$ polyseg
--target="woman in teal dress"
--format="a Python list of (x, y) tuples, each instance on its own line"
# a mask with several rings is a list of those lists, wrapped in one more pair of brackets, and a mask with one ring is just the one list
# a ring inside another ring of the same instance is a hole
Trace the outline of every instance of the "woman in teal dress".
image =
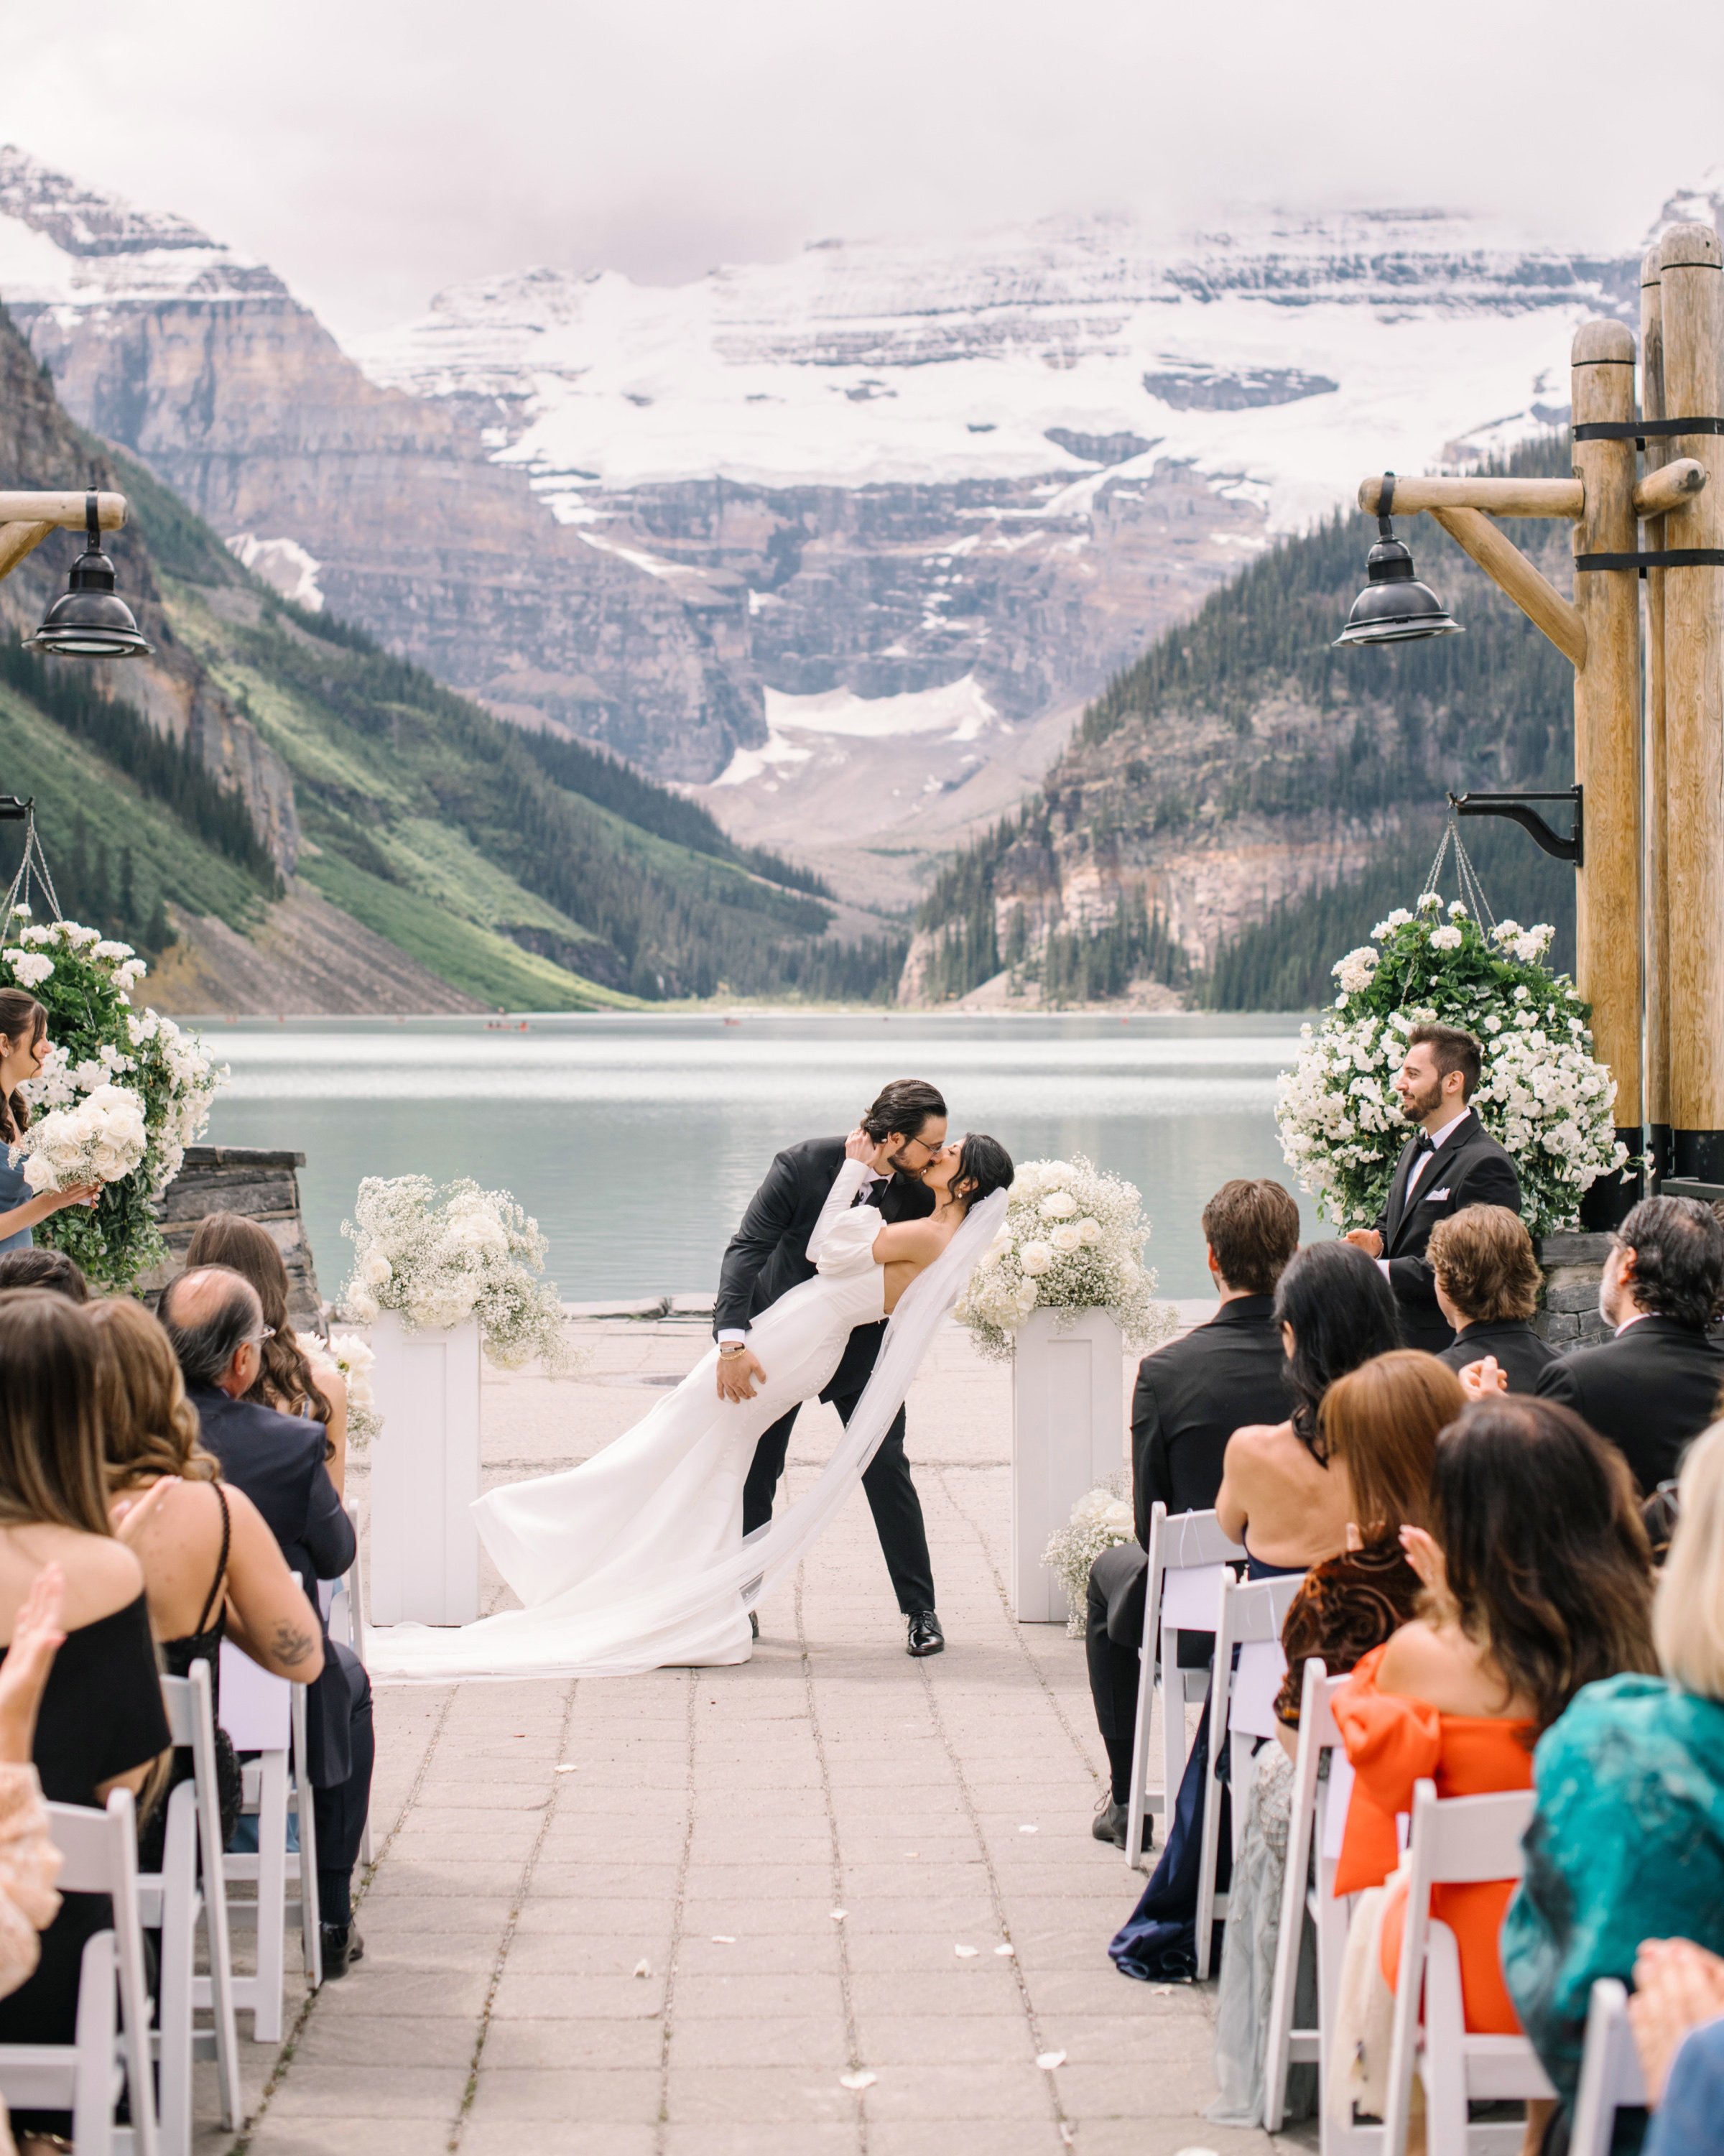
[(100, 1196), (100, 1184), (33, 1194), (19, 1164), (13, 1164), (9, 1150), (28, 1127), (30, 1111), (19, 1088), (40, 1073), (49, 1047), (45, 1009), (23, 989), (0, 988), (0, 1252), (32, 1246), (35, 1224), (72, 1204), (94, 1204)]
[[(1592, 1983), (1604, 1976), (1630, 1983), (1641, 1942), (1680, 1936), (1724, 1953), (1724, 1421), (1695, 1440), (1680, 1474), (1679, 1522), (1657, 1594), (1653, 1633), (1665, 1676), (1620, 1676), (1584, 1687), (1539, 1743), (1533, 1763), (1537, 1808), (1525, 1841), (1526, 1871), (1505, 1917), (1500, 1942), (1504, 1974), (1522, 2025), (1566, 2107), (1575, 2101)], [(1615, 2147), (1639, 2147), (1639, 2128), (1625, 2118)]]

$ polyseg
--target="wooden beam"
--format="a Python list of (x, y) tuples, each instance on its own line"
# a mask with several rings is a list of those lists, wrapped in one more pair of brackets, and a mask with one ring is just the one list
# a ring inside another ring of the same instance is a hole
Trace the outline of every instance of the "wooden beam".
[[(86, 520), (86, 491), (0, 491), (0, 523), (44, 522), (54, 527), (83, 529)], [(124, 495), (103, 491), (97, 494), (99, 528), (105, 530), (121, 529), (126, 522), (128, 504)]]
[(1578, 611), (1483, 513), (1472, 507), (1438, 507), (1429, 513), (1578, 668), (1584, 666), (1587, 656), (1587, 630)]
[[(1614, 1122), (1618, 1136), (1639, 1152), (1642, 1125), (1642, 1003), (1639, 591), (1637, 571), (1631, 567), (1575, 574), (1576, 607), (1585, 629), (1585, 654), (1574, 675), (1574, 769), (1586, 806), (1585, 863), (1577, 880), (1577, 984), (1591, 1007), (1595, 1052), (1616, 1080)], [(1634, 556), (1639, 539), (1634, 506), (1636, 446), (1631, 437), (1574, 441), (1572, 455), (1585, 490), (1586, 514), (1571, 527), (1574, 555)], [(1571, 402), (1574, 427), (1625, 425), (1635, 418), (1635, 339), (1625, 323), (1605, 320), (1581, 324), (1572, 342)], [(1600, 1200), (1625, 1194), (1607, 1184), (1598, 1194)]]
[[(1644, 964), (1645, 1022), (1644, 1096), (1652, 1169), (1660, 1176), (1667, 1169), (1670, 1135), (1669, 973), (1665, 722), (1663, 654), (1665, 572), (1650, 569), (1642, 589), (1645, 612), (1643, 752)], [(1655, 243), (1644, 256), (1641, 280), (1641, 408), (1644, 418), (1658, 422), (1665, 417), (1660, 246)], [(1664, 517), (1641, 501), (1647, 480), (1636, 488), (1636, 508), (1647, 522), (1644, 537), (1648, 550), (1661, 551), (1665, 544)]]
[[(1413, 515), (1422, 511), (1455, 508), (1483, 511), (1496, 516), (1578, 518), (1584, 511), (1583, 485), (1578, 479), (1395, 476), (1391, 514)], [(1378, 516), (1386, 475), (1362, 480), (1358, 491), (1359, 507), (1366, 515)]]
[(6, 576), (57, 528), (53, 523), (16, 521), (0, 524), (0, 579)]
[(1668, 511), (1682, 507), (1707, 485), (1707, 468), (1694, 458), (1681, 458), (1646, 474), (1634, 488), (1633, 502), (1637, 516), (1649, 519), (1661, 517)]

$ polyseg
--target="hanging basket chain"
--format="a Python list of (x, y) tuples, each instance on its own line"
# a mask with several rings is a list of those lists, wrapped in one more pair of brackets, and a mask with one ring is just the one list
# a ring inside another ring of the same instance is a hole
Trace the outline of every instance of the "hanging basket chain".
[(6, 897), (6, 918), (0, 929), (8, 930), (18, 905), (28, 905), (33, 871), (47, 900), (54, 919), (61, 918), (60, 907), (42, 848), (33, 809), (26, 817), (24, 843), (20, 862)]
[(1459, 897), (1483, 927), (1495, 928), (1496, 918), (1485, 896), (1475, 865), (1461, 839), (1457, 820), (1451, 815), (1445, 825), (1437, 850), (1421, 890), (1420, 897), (1439, 891), (1439, 877), (1452, 844)]

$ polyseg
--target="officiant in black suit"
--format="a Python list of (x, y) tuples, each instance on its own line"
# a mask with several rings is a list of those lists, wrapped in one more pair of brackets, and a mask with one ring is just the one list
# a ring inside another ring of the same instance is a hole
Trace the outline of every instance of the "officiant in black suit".
[[(747, 1339), (750, 1321), (817, 1270), (808, 1257), (807, 1244), (845, 1156), (844, 1137), (803, 1141), (779, 1152), (723, 1255), (713, 1328), (719, 1347), (717, 1389), (726, 1399), (751, 1399), (763, 1370)], [(901, 1408), (862, 1479), (895, 1591), (908, 1625), (907, 1651), (915, 1657), (939, 1653), (946, 1644), (938, 1619), (921, 1507), (905, 1454), (906, 1414)], [(947, 1109), (937, 1089), (922, 1081), (902, 1080), (888, 1084), (859, 1122), (884, 1152), (890, 1173), (875, 1176), (857, 1201), (876, 1206), (886, 1222), (926, 1217), (936, 1202), (920, 1178), (946, 1140)], [(761, 1436), (744, 1488), (743, 1524), (745, 1534), (768, 1522), (798, 1409), (793, 1408)], [(854, 1330), (837, 1371), (820, 1395), (848, 1424), (873, 1370), (885, 1332), (884, 1322)]]
[(1510, 1154), (1488, 1134), (1470, 1106), (1483, 1067), (1481, 1046), (1473, 1035), (1460, 1029), (1430, 1024), (1414, 1028), (1408, 1037), (1404, 1059), (1393, 1082), (1405, 1117), (1420, 1127), (1401, 1153), (1383, 1210), (1373, 1228), (1352, 1230), (1347, 1238), (1379, 1262), (1394, 1294), (1403, 1338), (1407, 1347), (1439, 1355), (1456, 1337), (1437, 1303), (1433, 1271), (1425, 1253), (1436, 1223), (1470, 1205), (1501, 1205), (1518, 1215), (1521, 1202), (1517, 1173)]

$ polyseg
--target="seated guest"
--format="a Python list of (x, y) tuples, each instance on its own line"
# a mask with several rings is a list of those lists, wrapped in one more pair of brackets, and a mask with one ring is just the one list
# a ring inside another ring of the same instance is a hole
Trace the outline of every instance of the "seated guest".
[[(44, 1566), (58, 1566), (64, 1580), (60, 1643), (42, 1692), (32, 1753), (48, 1800), (99, 1808), (118, 1786), (140, 1793), (170, 1742), (140, 1564), (110, 1528), (95, 1409), (95, 1344), (82, 1312), (60, 1296), (21, 1289), (0, 1297), (0, 1634), (25, 1641), (42, 1614), (30, 1598)], [(44, 1936), (36, 1973), (0, 2005), (0, 2044), (69, 2044), (75, 2041), (78, 1990), (84, 1944), (111, 1922), (105, 1897), (68, 1894)], [(69, 2114), (15, 2113), (20, 2133), (69, 2135)]]
[(1629, 1981), (1642, 1941), (1681, 1937), (1724, 1954), (1724, 1423), (1716, 1423), (1692, 1445), (1682, 1467), (1680, 1509), (1668, 1558), (1658, 1581), (1652, 1632), (1664, 1676), (1621, 1675), (1583, 1690), (1539, 1744), (1534, 1768), (1538, 1807), (1526, 1840), (1526, 1872), (1502, 1928), (1503, 1967), (1525, 2030), (1565, 2102), (1573, 2102), (1592, 1985), (1599, 1976)]
[(1170, 1514), (1213, 1507), (1228, 1439), (1240, 1424), (1280, 1419), (1290, 1404), (1284, 1350), (1272, 1300), (1283, 1269), (1298, 1246), (1299, 1218), (1294, 1199), (1274, 1180), (1235, 1180), (1224, 1184), (1208, 1203), (1202, 1215), (1208, 1266), (1222, 1305), (1212, 1320), (1144, 1358), (1139, 1367), (1131, 1418), (1135, 1539), (1102, 1553), (1090, 1573), (1086, 1633), (1089, 1674), (1098, 1722), (1110, 1763), (1111, 1789), (1093, 1824), (1095, 1837), (1124, 1847), (1145, 1604), (1145, 1579), (1151, 1507), (1161, 1501)]
[(1402, 1152), (1382, 1210), (1373, 1228), (1351, 1229), (1346, 1238), (1379, 1261), (1396, 1296), (1404, 1345), (1439, 1353), (1452, 1340), (1451, 1327), (1438, 1305), (1427, 1250), (1436, 1223), (1470, 1205), (1490, 1204), (1520, 1211), (1520, 1181), (1512, 1158), (1485, 1130), (1470, 1105), (1481, 1075), (1482, 1051), (1479, 1041), (1465, 1029), (1426, 1024), (1408, 1032), (1403, 1062), (1393, 1083), (1407, 1122), (1419, 1127)]
[(1646, 2156), (1682, 2156), (1710, 2145), (1724, 2103), (1724, 1959), (1684, 1938), (1644, 1941), (1633, 1970), (1634, 1989), (1627, 2007), (1647, 2096), (1655, 2113), (1644, 2143)]
[[(1427, 1525), (1436, 1440), (1465, 1404), (1459, 1379), (1437, 1359), (1416, 1351), (1397, 1350), (1369, 1361), (1331, 1384), (1319, 1407), (1318, 1426), (1333, 1471), (1345, 1473), (1352, 1505), (1346, 1552), (1311, 1569), (1287, 1613), (1281, 1635), (1289, 1669), (1275, 1706), (1282, 1744), (1260, 1749), (1232, 1876), (1216, 2011), (1214, 2064), (1220, 2095), (1205, 2115), (1218, 2123), (1260, 2124), (1264, 2107), (1266, 2016), (1272, 1989), (1291, 1816), (1292, 1775), (1306, 1662), (1319, 1658), (1331, 1676), (1343, 1676), (1413, 1617), (1422, 1587), (1400, 1544), (1402, 1528)], [(1304, 2116), (1315, 2097), (1315, 2069), (1296, 2066), (1288, 2087), (1290, 2116)]]
[(28, 1128), (32, 1116), (21, 1087), (40, 1075), (50, 1045), (45, 1008), (21, 988), (0, 988), (0, 1253), (30, 1248), (36, 1224), (73, 1204), (95, 1205), (103, 1188), (98, 1183), (38, 1194), (31, 1191), (20, 1162), (14, 1165), (9, 1151)]
[[(324, 1466), (326, 1446), (321, 1424), (282, 1414), (248, 1398), (259, 1377), (264, 1327), (259, 1301), (249, 1282), (227, 1269), (208, 1267), (181, 1275), (163, 1293), (160, 1313), (198, 1419), (201, 1442), (219, 1460), (226, 1486), (244, 1491), (270, 1527), (289, 1567), (305, 1580), (339, 1578), (353, 1562), (356, 1537)], [(349, 1650), (327, 1640), (319, 1613), (323, 1668), (309, 1697), (309, 1748), (318, 1847), (317, 1876), (326, 1978), (341, 1977), (363, 1950), (351, 1920), (351, 1880), (363, 1833), (374, 1751), (371, 1692), (362, 1666)]]
[(1537, 1309), (1542, 1279), (1530, 1235), (1520, 1216), (1501, 1205), (1471, 1205), (1436, 1224), (1427, 1249), (1438, 1305), (1457, 1336), (1439, 1358), (1456, 1372), (1490, 1357), (1504, 1375), (1503, 1391), (1531, 1394), (1544, 1367), (1557, 1359), (1557, 1352), (1533, 1330), (1530, 1322)]
[(80, 1268), (67, 1253), (52, 1245), (31, 1245), (13, 1250), (0, 1249), (0, 1291), (21, 1287), (36, 1287), (60, 1294), (80, 1305), (90, 1301), (89, 1285)]
[[(1531, 1787), (1533, 1746), (1581, 1687), (1599, 1678), (1652, 1667), (1650, 1559), (1629, 1479), (1619, 1455), (1564, 1408), (1518, 1396), (1471, 1404), (1439, 1438), (1433, 1472), (1430, 1532), (1404, 1528), (1402, 1540), (1428, 1591), (1427, 1612), (1362, 1659), (1333, 1709), (1356, 1777), (1335, 1886), (1342, 1895), (1389, 1881), (1400, 1860), (1396, 1815), (1411, 1810), (1415, 1782), (1429, 1777), (1442, 1798)], [(1498, 1954), (1498, 1935), (1513, 1883), (1505, 1881), (1440, 1886), (1433, 1891), (1431, 1912), (1456, 1934), (1466, 2028), (1509, 2035), (1519, 2029)], [(1404, 1887), (1392, 1886), (1383, 1924), (1381, 1974), (1393, 1989), (1399, 1960)]]
[(259, 1378), (248, 1397), (287, 1414), (306, 1417), (324, 1425), (329, 1443), (328, 1472), (338, 1495), (344, 1492), (348, 1404), (346, 1378), (331, 1365), (311, 1363), (290, 1322), (288, 1312), (290, 1285), (280, 1250), (269, 1231), (257, 1221), (225, 1211), (208, 1215), (198, 1225), (187, 1253), (187, 1269), (222, 1265), (245, 1277), (258, 1292), (269, 1337), (264, 1341)]
[(1306, 1570), (1343, 1550), (1352, 1502), (1345, 1476), (1331, 1470), (1319, 1424), (1321, 1401), (1336, 1378), (1400, 1345), (1394, 1299), (1378, 1268), (1354, 1246), (1342, 1240), (1306, 1246), (1287, 1265), (1276, 1294), (1275, 1313), (1286, 1352), (1294, 1404), (1290, 1417), (1278, 1424), (1241, 1427), (1229, 1440), (1215, 1509), (1223, 1532), (1247, 1548), (1252, 1577)]
[(1706, 1335), (1724, 1301), (1724, 1227), (1709, 1206), (1686, 1198), (1655, 1197), (1638, 1202), (1615, 1233), (1599, 1291), (1599, 1309), (1616, 1337), (1600, 1344), (1572, 1350), (1547, 1368), (1537, 1380), (1537, 1393), (1569, 1407), (1622, 1450), (1645, 1498), (1676, 1472), (1686, 1445), (1712, 1422), (1724, 1384), (1724, 1353)]
[[(316, 1613), (291, 1574), (272, 1532), (244, 1490), (223, 1486), (218, 1462), (198, 1442), (198, 1417), (186, 1398), (178, 1364), (162, 1327), (139, 1303), (118, 1296), (95, 1303), (87, 1315), (96, 1340), (96, 1403), (112, 1517), (142, 1566), (151, 1623), (167, 1674), (184, 1677), (195, 1660), (209, 1666), (217, 1723), (220, 1724), (219, 1648), (225, 1635), (263, 1668), (292, 1681), (310, 1684), (323, 1668), (323, 1639)], [(159, 1809), (145, 1838), (143, 1867), (158, 1870), (164, 1815)], [(169, 1788), (191, 1775), (189, 1750), (177, 1753)]]

